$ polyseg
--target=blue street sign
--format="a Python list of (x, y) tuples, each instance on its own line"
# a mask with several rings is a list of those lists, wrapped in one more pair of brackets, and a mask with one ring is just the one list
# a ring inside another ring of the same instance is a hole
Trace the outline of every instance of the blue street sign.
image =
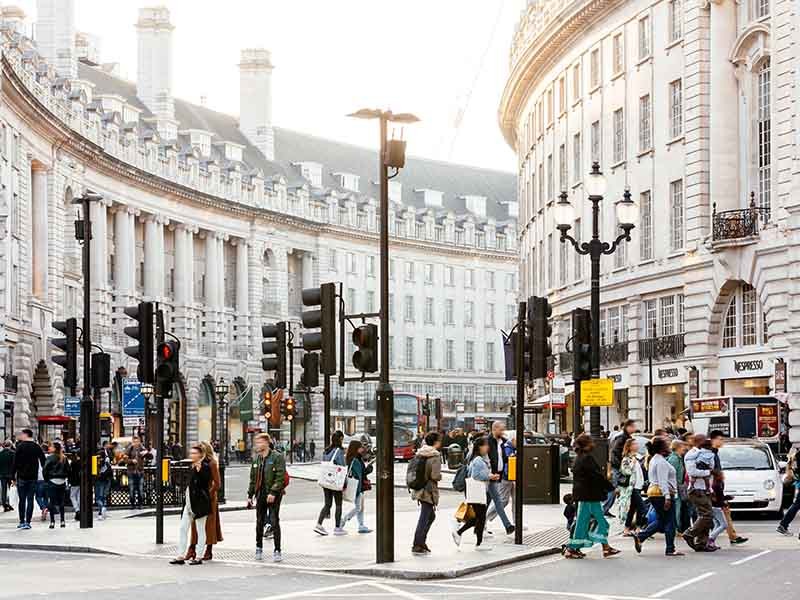
[(70, 417), (79, 418), (81, 410), (81, 398), (78, 396), (71, 396), (65, 395), (64, 400), (64, 416)]
[(136, 380), (123, 379), (122, 388), (122, 411), (123, 417), (145, 417), (145, 399), (141, 392), (142, 383)]

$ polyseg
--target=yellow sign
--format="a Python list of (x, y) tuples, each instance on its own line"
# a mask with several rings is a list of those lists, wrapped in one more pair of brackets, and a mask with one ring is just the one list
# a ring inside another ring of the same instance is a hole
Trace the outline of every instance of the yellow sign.
[(508, 481), (516, 481), (516, 463), (517, 459), (516, 456), (509, 456), (508, 459)]
[(170, 463), (169, 459), (162, 459), (161, 464), (162, 462), (162, 482), (166, 483), (169, 481), (169, 477)]
[(98, 474), (98, 456), (93, 454), (92, 459), (92, 464), (91, 471), (93, 476), (97, 476)]
[(613, 406), (613, 380), (609, 379), (592, 379), (580, 381), (581, 407), (592, 407)]

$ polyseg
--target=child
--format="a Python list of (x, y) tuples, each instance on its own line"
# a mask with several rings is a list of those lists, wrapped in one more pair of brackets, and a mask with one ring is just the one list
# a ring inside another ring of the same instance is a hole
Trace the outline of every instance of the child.
[[(698, 469), (705, 470), (713, 470), (715, 463), (715, 455), (712, 448), (710, 439), (706, 439), (700, 448), (696, 460), (696, 465)], [(711, 487), (711, 477), (704, 478), (706, 489)]]
[(708, 544), (709, 548), (718, 549), (715, 542), (719, 534), (727, 529), (727, 521), (725, 515), (724, 509), (727, 502), (731, 497), (724, 494), (724, 474), (721, 470), (716, 470), (711, 473), (713, 478), (711, 500), (714, 524), (713, 528), (709, 534), (709, 539)]
[(563, 502), (566, 504), (563, 514), (567, 521), (567, 531), (572, 532), (577, 513), (577, 507), (573, 500), (572, 494), (566, 494), (563, 498)]

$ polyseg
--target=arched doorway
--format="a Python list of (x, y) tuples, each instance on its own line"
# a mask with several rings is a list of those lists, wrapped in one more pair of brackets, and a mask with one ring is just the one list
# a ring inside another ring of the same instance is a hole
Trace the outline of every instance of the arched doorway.
[(198, 440), (212, 440), (216, 439), (216, 407), (214, 387), (214, 380), (210, 375), (206, 375), (202, 382), (198, 399), (198, 407), (197, 424)]

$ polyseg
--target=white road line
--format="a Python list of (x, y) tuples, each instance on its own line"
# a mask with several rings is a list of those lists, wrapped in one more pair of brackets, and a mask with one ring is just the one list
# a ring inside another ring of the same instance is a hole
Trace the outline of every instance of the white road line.
[(258, 599), (261, 600), (287, 600), (321, 593), (363, 585), (364, 581), (357, 581), (331, 586), (327, 586), (310, 590), (305, 590), (283, 594), (275, 595)]
[(521, 570), (533, 568), (557, 562), (565, 559), (560, 555), (547, 558), (533, 559), (530, 561), (525, 561), (517, 565), (503, 569), (490, 571), (479, 575), (461, 578), (458, 579), (459, 582), (472, 581), (478, 581), (515, 572)]
[(464, 590), (470, 590), (477, 594), (481, 592), (487, 592), (511, 595), (542, 596), (555, 596), (561, 598), (571, 597), (592, 600), (649, 600), (645, 597), (610, 594), (573, 592), (560, 590), (549, 590), (525, 589), (493, 586), (461, 585), (457, 583), (448, 583), (429, 581), (396, 581), (393, 585), (421, 585), (434, 588), (442, 588)]
[(659, 591), (651, 595), (650, 598), (661, 598), (675, 591), (691, 585), (714, 575), (715, 575), (715, 572), (708, 572), (670, 587)]
[(381, 583), (375, 582), (371, 582), (367, 585), (384, 591), (409, 600), (425, 600), (423, 597), (404, 590), (400, 590), (391, 586)]
[(755, 554), (736, 561), (729, 564), (733, 566), (737, 566), (745, 563), (765, 555), (771, 553), (772, 550), (765, 550)]

